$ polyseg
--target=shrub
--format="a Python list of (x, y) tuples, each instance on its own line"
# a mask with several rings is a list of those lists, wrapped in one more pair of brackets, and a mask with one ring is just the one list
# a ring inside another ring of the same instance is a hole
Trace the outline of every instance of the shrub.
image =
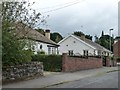
[(45, 72), (46, 71), (56, 71), (57, 72), (62, 70), (62, 59), (61, 55), (37, 55), (39, 54), (32, 56), (32, 60), (34, 61), (38, 61), (43, 62)]
[(117, 62), (120, 62), (120, 57), (117, 57), (116, 61), (117, 59)]
[(42, 51), (37, 52), (38, 55), (43, 54), (45, 54), (45, 51), (42, 50)]
[(115, 56), (112, 58), (118, 62), (120, 62), (120, 57), (115, 57)]

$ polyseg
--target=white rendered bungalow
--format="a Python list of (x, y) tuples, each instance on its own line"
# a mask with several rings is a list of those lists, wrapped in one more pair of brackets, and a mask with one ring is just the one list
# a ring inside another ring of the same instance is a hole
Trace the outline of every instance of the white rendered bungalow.
[(64, 53), (68, 53), (70, 55), (82, 55), (95, 56), (97, 55), (102, 56), (100, 55), (108, 56), (112, 55), (112, 52), (108, 50), (102, 46), (90, 40), (85, 38), (85, 36), (81, 36), (81, 37), (74, 35), (70, 35), (68, 36), (62, 40), (58, 43), (60, 45), (59, 49), (59, 53), (61, 54)]
[[(45, 32), (45, 36), (40, 33), (37, 31), (29, 27), (22, 23), (17, 23), (17, 32), (19, 33), (19, 37), (23, 38), (24, 37), (28, 43), (31, 42), (33, 43), (30, 47), (34, 52), (36, 55), (38, 51), (39, 52), (44, 51), (46, 55), (47, 54), (58, 54), (58, 49), (59, 45), (53, 41), (51, 40), (50, 39), (50, 30), (46, 30)], [(28, 46), (25, 46), (25, 49), (28, 49)], [(26, 26), (25, 27), (25, 28), (22, 27)]]

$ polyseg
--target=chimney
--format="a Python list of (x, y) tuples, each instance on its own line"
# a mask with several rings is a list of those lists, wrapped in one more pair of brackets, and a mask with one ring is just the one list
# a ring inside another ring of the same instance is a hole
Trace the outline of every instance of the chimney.
[(81, 38), (84, 42), (85, 40), (85, 35), (81, 35)]
[(48, 29), (46, 30), (45, 31), (45, 35), (49, 40), (50, 38), (50, 30)]

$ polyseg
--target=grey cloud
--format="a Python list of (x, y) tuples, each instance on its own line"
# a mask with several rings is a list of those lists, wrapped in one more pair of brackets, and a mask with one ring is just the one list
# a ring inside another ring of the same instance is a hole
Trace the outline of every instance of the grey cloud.
[[(60, 10), (53, 12), (47, 14), (51, 16), (47, 19), (47, 24), (50, 29), (54, 32), (55, 31), (59, 32), (64, 36), (65, 36), (69, 33), (73, 33), (71, 32), (78, 30), (82, 31), (87, 34), (94, 35), (92, 36), (96, 35), (100, 36), (102, 30), (106, 31), (104, 32), (108, 34), (109, 34), (109, 30), (110, 28), (114, 28), (116, 30), (112, 32), (116, 35), (117, 35), (118, 29), (118, 18), (117, 7), (113, 5), (117, 5), (117, 0), (116, 0), (116, 4), (112, 4), (112, 1), (108, 3), (108, 4), (101, 1), (102, 4), (97, 3), (92, 0), (94, 2), (91, 2), (87, 0), (86, 3), (79, 4), (71, 7)], [(84, 27), (81, 27), (82, 26)]]

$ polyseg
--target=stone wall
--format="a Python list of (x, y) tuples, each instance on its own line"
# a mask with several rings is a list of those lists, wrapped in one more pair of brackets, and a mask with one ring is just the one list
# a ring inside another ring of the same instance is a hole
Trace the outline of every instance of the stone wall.
[(41, 62), (28, 62), (30, 63), (26, 63), (21, 65), (14, 66), (4, 67), (2, 69), (2, 77), (3, 83), (6, 82), (18, 80), (28, 79), (32, 78), (36, 76), (43, 76), (43, 63)]
[(91, 57), (86, 58), (76, 57), (71, 57), (66, 55), (68, 54), (64, 53), (62, 59), (62, 71), (64, 72), (68, 72), (82, 70), (95, 68), (99, 68), (102, 67), (102, 59), (101, 58)]

